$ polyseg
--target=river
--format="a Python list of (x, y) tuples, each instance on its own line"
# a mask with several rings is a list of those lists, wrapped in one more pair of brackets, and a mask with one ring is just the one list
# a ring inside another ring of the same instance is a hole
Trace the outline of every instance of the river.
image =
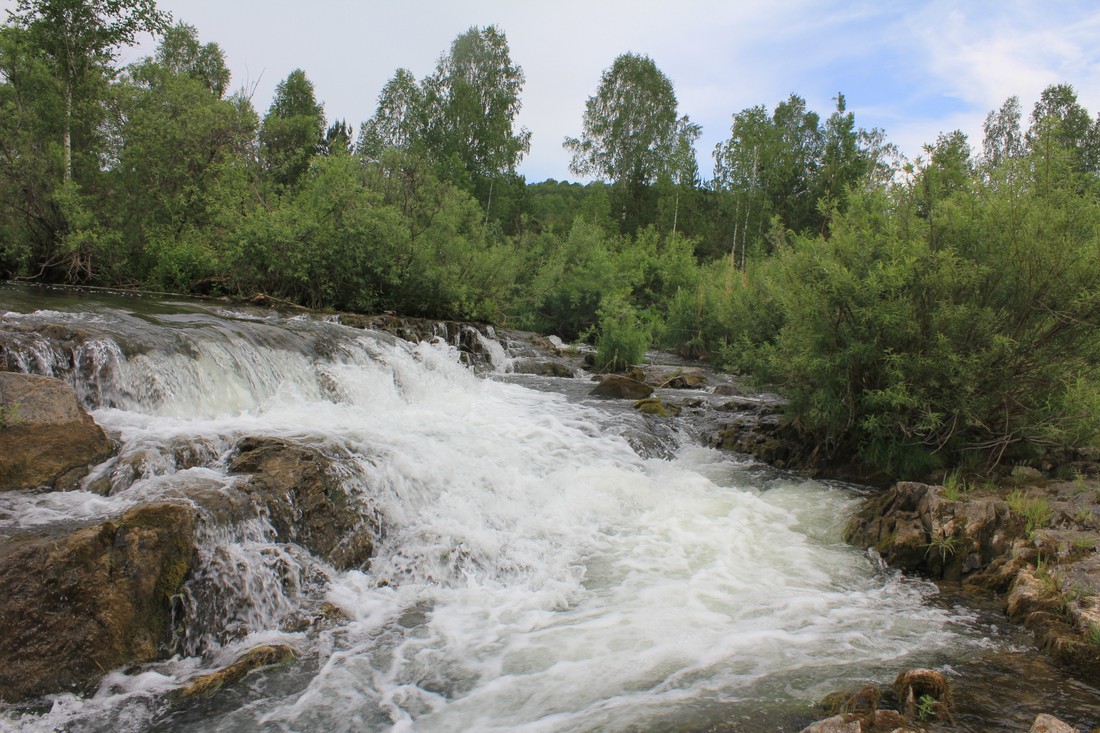
[[(0, 493), (0, 535), (103, 520), (192, 481), (233, 488), (226, 462), (244, 437), (277, 437), (343, 456), (348, 487), (381, 519), (375, 554), (365, 569), (338, 571), (300, 547), (276, 542), (262, 521), (204, 534), (197, 577), (217, 577), (227, 590), (203, 602), (195, 593), (175, 657), (139, 668), (110, 671), (92, 695), (60, 694), (28, 705), (0, 707), (0, 728), (21, 731), (795, 731), (823, 714), (814, 704), (834, 690), (889, 682), (903, 669), (927, 666), (945, 671), (959, 690), (958, 730), (1025, 730), (1038, 711), (1097, 726), (1096, 692), (1036, 660), (1027, 637), (1005, 623), (998, 612), (956, 603), (929, 582), (891, 572), (866, 553), (841, 542), (842, 527), (866, 489), (775, 472), (743, 456), (711, 450), (664, 418), (638, 415), (627, 404), (590, 397), (585, 380), (511, 374), (506, 349), (493, 345), (487, 368), (473, 369), (443, 340), (413, 344), (323, 318), (183, 299), (111, 296), (0, 287), (0, 331), (6, 332), (8, 367), (71, 380), (96, 421), (121, 445), (119, 456), (92, 473), (110, 492)], [(257, 672), (207, 702), (179, 702), (172, 693), (188, 680), (262, 642), (292, 646), (296, 662)], [(326, 622), (303, 624), (299, 619), (324, 608)]]

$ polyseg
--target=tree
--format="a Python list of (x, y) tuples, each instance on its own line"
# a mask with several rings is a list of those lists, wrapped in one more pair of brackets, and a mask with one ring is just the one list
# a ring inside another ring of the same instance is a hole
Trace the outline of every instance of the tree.
[(654, 182), (661, 173), (666, 171), (676, 143), (677, 123), (677, 102), (672, 83), (648, 56), (626, 53), (616, 58), (611, 67), (604, 72), (595, 95), (588, 98), (583, 119), (583, 129), (580, 138), (566, 138), (563, 146), (573, 154), (569, 169), (575, 174), (585, 176), (601, 176), (630, 190), (632, 200), (638, 201), (643, 189)]
[(113, 143), (101, 199), (94, 203), (123, 242), (113, 258), (101, 256), (97, 278), (117, 282), (137, 279), (164, 288), (185, 289), (216, 274), (221, 235), (220, 214), (249, 193), (247, 171), (258, 121), (250, 102), (238, 94), (224, 99), (220, 91), (228, 81), (228, 70), (211, 61), (224, 58), (217, 44), (200, 45), (193, 27), (180, 25), (166, 33), (154, 56), (132, 66), (119, 84), (114, 85), (113, 118), (109, 127)]
[(341, 119), (331, 123), (325, 132), (321, 145), (321, 154), (327, 156), (337, 154), (351, 154), (354, 148), (352, 140), (353, 134), (352, 128), (347, 124), (346, 120)]
[(223, 51), (218, 44), (211, 42), (200, 44), (196, 27), (181, 23), (167, 29), (164, 33), (155, 56), (155, 61), (166, 70), (174, 74), (187, 75), (200, 81), (218, 98), (224, 96), (230, 80), (230, 72), (226, 64)]
[(277, 185), (284, 188), (293, 188), (308, 169), (311, 161), (318, 153), (321, 147), (324, 133), (324, 117), (323, 106), (316, 101), (313, 85), (301, 69), (296, 69), (277, 85), (271, 106), (263, 120), (260, 132), (261, 158)]
[(472, 27), (454, 40), (449, 53), (440, 58), (434, 74), (424, 80), (421, 88), (424, 117), (423, 135), (431, 158), (446, 165), (449, 160), (458, 164), (475, 183), (512, 172), (530, 146), (530, 132), (525, 129), (514, 131), (514, 121), (521, 108), (520, 96), (525, 80), (522, 68), (512, 62), (505, 34), (494, 26), (483, 28)]
[(356, 147), (359, 154), (371, 160), (379, 160), (386, 149), (408, 149), (422, 137), (425, 124), (422, 94), (414, 76), (407, 69), (399, 68), (383, 88), (379, 96), (376, 112), (370, 119), (362, 124)]
[(111, 78), (115, 72), (112, 66), (120, 46), (132, 44), (139, 33), (164, 31), (171, 16), (155, 9), (154, 0), (21, 0), (10, 18), (30, 32), (34, 46), (39, 49), (50, 62), (61, 84), (64, 103), (63, 144), (65, 181), (73, 178), (72, 132), (74, 107), (86, 94), (85, 87), (92, 77)]
[(1100, 140), (1095, 133), (1095, 127), (1087, 111), (1078, 101), (1076, 92), (1070, 84), (1055, 84), (1044, 89), (1031, 114), (1031, 127), (1028, 133), (1029, 144), (1034, 144), (1046, 124), (1053, 124), (1054, 139), (1059, 145), (1072, 153), (1075, 159), (1075, 168), (1078, 172), (1095, 171), (1100, 158)]
[(999, 109), (988, 114), (983, 125), (983, 161), (988, 168), (997, 168), (1007, 161), (1018, 157), (1024, 153), (1024, 139), (1021, 129), (1021, 110), (1019, 98), (1011, 95)]

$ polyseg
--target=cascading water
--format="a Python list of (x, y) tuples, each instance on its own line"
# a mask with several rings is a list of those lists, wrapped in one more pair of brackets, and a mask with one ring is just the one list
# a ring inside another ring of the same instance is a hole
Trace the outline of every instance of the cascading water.
[[(110, 492), (0, 493), (0, 534), (116, 516), (133, 504), (161, 497), (232, 493), (241, 479), (226, 467), (240, 439), (257, 436), (292, 441), (334, 457), (347, 491), (380, 519), (368, 568), (339, 571), (296, 544), (276, 541), (264, 514), (229, 524), (210, 521), (200, 534), (199, 562), (179, 610), (185, 628), (179, 655), (165, 662), (108, 674), (94, 696), (58, 695), (38, 706), (0, 708), (0, 727), (16, 730), (526, 731), (797, 730), (816, 715), (812, 703), (836, 688), (890, 680), (903, 667), (956, 664), (998, 644), (974, 615), (932, 603), (935, 587), (885, 572), (865, 554), (840, 542), (840, 527), (858, 499), (850, 488), (755, 471), (736, 457), (687, 444), (670, 461), (641, 457), (621, 435), (621, 407), (528, 388), (522, 380), (479, 379), (444, 342), (414, 345), (325, 321), (234, 312), (197, 304), (159, 305), (148, 312), (100, 304), (46, 311), (23, 306), (0, 316), (11, 368), (60, 376), (74, 383), (96, 419), (121, 445), (119, 454), (87, 479)], [(263, 670), (207, 702), (177, 702), (173, 692), (197, 674), (219, 667), (253, 645), (275, 641), (291, 646), (298, 656), (290, 665)]]

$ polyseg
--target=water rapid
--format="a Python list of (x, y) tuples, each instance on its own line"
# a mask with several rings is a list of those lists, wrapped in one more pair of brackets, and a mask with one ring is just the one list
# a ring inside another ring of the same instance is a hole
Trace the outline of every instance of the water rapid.
[[(797, 730), (817, 715), (813, 705), (826, 693), (855, 685), (888, 683), (903, 667), (951, 665), (1007, 644), (978, 615), (937, 601), (935, 586), (885, 571), (867, 554), (840, 541), (841, 527), (858, 500), (857, 490), (760, 470), (741, 457), (674, 440), (667, 458), (645, 457), (623, 437), (625, 424), (644, 430), (647, 419), (618, 404), (568, 396), (554, 387), (573, 380), (476, 375), (443, 339), (415, 344), (330, 321), (195, 303), (42, 302), (12, 292), (0, 311), (10, 369), (55, 375), (71, 381), (94, 417), (120, 445), (118, 456), (95, 469), (82, 491), (0, 495), (0, 535), (115, 517), (140, 501), (232, 492), (242, 478), (227, 469), (235, 448), (243, 438), (274, 438), (314, 448), (329, 458), (349, 494), (376, 518), (374, 557), (362, 569), (338, 570), (295, 543), (277, 542), (266, 518), (204, 526), (183, 612), (184, 630), (176, 655), (164, 662), (110, 672), (92, 695), (59, 694), (29, 706), (0, 708), (0, 728), (21, 731), (520, 731)], [(296, 651), (294, 663), (259, 671), (207, 702), (178, 702), (179, 686), (260, 643), (285, 643)]]

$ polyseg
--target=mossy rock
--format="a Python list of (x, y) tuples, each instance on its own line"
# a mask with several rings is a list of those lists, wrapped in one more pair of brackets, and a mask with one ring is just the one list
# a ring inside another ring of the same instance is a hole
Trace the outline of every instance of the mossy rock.
[(680, 411), (679, 406), (666, 404), (659, 399), (653, 397), (636, 401), (632, 407), (640, 412), (644, 414), (654, 415), (662, 417), (669, 417), (679, 415)]
[(229, 665), (215, 672), (200, 676), (180, 689), (179, 694), (180, 699), (206, 699), (214, 696), (225, 687), (240, 681), (249, 673), (257, 669), (291, 663), (296, 657), (294, 651), (288, 645), (275, 644), (258, 646), (246, 652)]

